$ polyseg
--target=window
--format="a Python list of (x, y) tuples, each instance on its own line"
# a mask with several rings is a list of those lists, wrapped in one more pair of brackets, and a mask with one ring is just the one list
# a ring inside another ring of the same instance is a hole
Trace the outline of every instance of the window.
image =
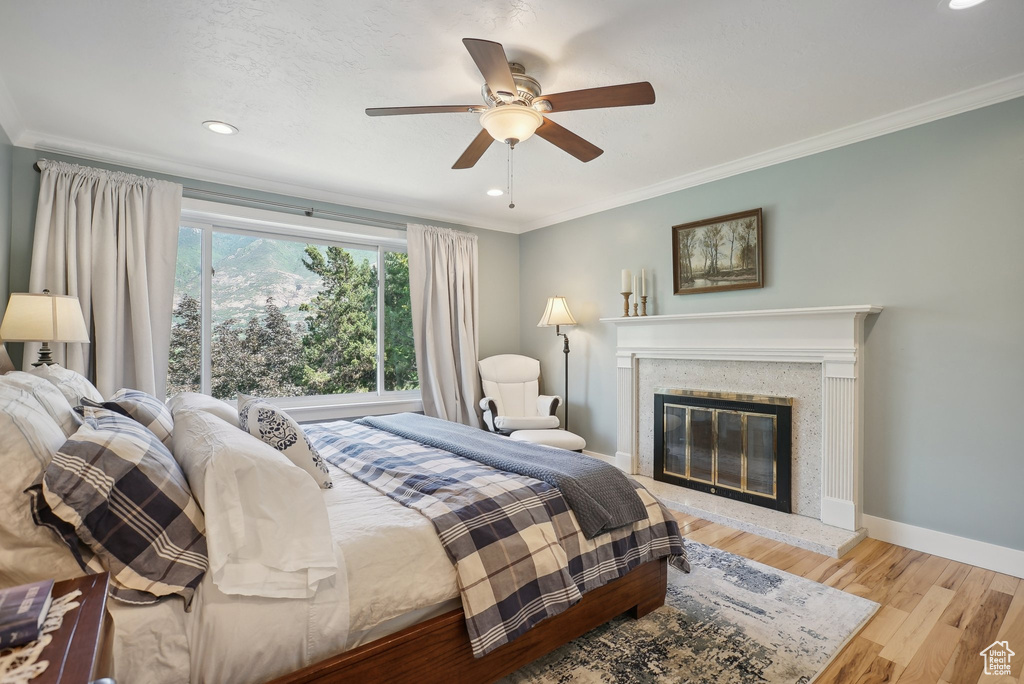
[(277, 399), (289, 406), (288, 398), (306, 398), (304, 404), (324, 403), (310, 399), (370, 400), (418, 390), (410, 306), (408, 260), (402, 237), (391, 235), (388, 239), (338, 230), (358, 227), (345, 224), (325, 230), (325, 220), (305, 219), (321, 227), (258, 224), (227, 220), (204, 222), (183, 221), (180, 227), (168, 377), (168, 396), (181, 391), (205, 392), (222, 399), (233, 399), (238, 392)]

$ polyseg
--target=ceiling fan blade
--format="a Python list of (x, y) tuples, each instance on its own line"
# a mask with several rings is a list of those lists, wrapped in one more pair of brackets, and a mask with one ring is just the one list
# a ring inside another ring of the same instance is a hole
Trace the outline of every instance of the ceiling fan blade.
[(494, 140), (486, 129), (481, 129), (480, 132), (452, 167), (454, 169), (467, 169), (473, 167), (482, 156)]
[(367, 108), (365, 111), (368, 116), (388, 116), (418, 114), (447, 113), (469, 113), (481, 111), (486, 108), (479, 105), (444, 105), (442, 106), (423, 106), (401, 107)]
[(549, 119), (545, 118), (544, 123), (535, 131), (537, 135), (572, 155), (583, 162), (588, 162), (603, 154), (603, 150)]
[(655, 100), (655, 94), (652, 85), (648, 82), (635, 83), (542, 95), (538, 100), (547, 100), (551, 105), (553, 112), (589, 109), (653, 104)]
[(491, 91), (496, 95), (506, 93), (515, 98), (517, 92), (517, 87), (514, 81), (503, 47), (500, 43), (478, 39), (464, 38), (463, 42), (484, 78)]

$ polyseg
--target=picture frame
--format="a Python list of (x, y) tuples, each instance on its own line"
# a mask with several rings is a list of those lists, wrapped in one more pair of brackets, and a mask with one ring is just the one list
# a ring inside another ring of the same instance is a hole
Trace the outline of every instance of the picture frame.
[(759, 288), (764, 287), (762, 208), (672, 226), (673, 276), (674, 294), (681, 295)]

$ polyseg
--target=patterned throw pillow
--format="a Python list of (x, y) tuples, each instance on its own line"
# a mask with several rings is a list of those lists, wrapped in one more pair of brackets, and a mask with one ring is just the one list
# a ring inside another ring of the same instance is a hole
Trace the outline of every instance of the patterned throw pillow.
[(139, 390), (125, 388), (117, 391), (106, 402), (93, 402), (83, 398), (81, 405), (107, 409), (133, 419), (152, 431), (162, 443), (170, 449), (172, 445), (173, 418), (171, 413), (165, 404), (153, 396)]
[(43, 476), (43, 496), (53, 514), (73, 526), (78, 536), (99, 558), (112, 577), (111, 597), (130, 603), (154, 603), (159, 597), (175, 594), (183, 596), (187, 607), (208, 566), (204, 519), (179, 465), (155, 435), (136, 421), (107, 410), (84, 407), (84, 425), (57, 450)]
[(96, 402), (103, 402), (103, 397), (93, 384), (81, 374), (56, 364), (51, 365), (44, 365), (33, 368), (29, 373), (43, 378), (55, 385), (63, 394), (71, 406), (77, 406), (81, 398), (86, 398)]
[(325, 462), (297, 423), (283, 411), (262, 399), (239, 396), (239, 425), (241, 429), (260, 439), (282, 453), (293, 463), (302, 468), (313, 477), (322, 490), (333, 488), (333, 484)]

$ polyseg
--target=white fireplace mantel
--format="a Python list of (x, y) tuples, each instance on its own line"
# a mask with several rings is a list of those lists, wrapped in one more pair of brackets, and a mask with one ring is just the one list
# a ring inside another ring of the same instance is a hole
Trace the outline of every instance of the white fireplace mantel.
[(822, 367), (822, 459), (821, 522), (848, 530), (861, 528), (862, 496), (863, 319), (882, 310), (879, 305), (844, 306), (606, 318), (600, 320), (617, 325), (617, 466), (632, 473), (637, 473), (638, 437), (638, 360), (643, 359), (763, 361), (798, 363), (820, 363)]

